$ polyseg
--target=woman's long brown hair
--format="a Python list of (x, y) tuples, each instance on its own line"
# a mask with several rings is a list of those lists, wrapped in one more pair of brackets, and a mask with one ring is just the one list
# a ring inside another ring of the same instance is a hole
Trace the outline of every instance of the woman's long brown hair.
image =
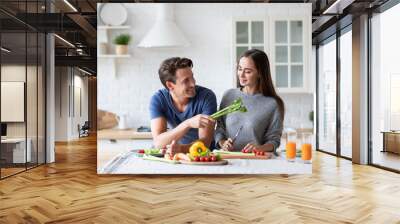
[[(271, 97), (275, 99), (277, 103), (279, 111), (280, 111), (282, 120), (283, 122), (285, 110), (284, 103), (280, 96), (276, 92), (272, 80), (269, 60), (267, 54), (261, 50), (255, 49), (250, 49), (245, 52), (240, 56), (239, 60), (243, 57), (248, 57), (252, 59), (257, 69), (258, 73), (260, 77), (258, 84), (258, 90), (265, 96)], [(241, 87), (239, 81), (238, 82), (238, 87)]]

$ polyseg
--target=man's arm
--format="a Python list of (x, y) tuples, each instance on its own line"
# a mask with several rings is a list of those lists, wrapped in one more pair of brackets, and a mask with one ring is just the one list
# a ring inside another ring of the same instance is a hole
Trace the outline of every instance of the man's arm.
[[(211, 142), (213, 138), (214, 128), (214, 124), (216, 123), (212, 121), (207, 125), (209, 126), (205, 127), (199, 128), (199, 140), (203, 142), (207, 147), (210, 147)], [(168, 152), (174, 155), (174, 154), (179, 153), (188, 153), (190, 148), (192, 144), (178, 144), (174, 141), (172, 141), (171, 144), (167, 145), (167, 152)]]
[(211, 125), (209, 125), (203, 128), (199, 128), (198, 132), (199, 138), (200, 142), (201, 141), (209, 148), (213, 139), (214, 134), (214, 130), (215, 122)]
[(167, 130), (167, 122), (165, 118), (163, 117), (159, 117), (151, 120), (151, 130), (154, 143), (155, 147), (158, 148), (165, 148), (167, 144), (170, 144), (173, 140), (177, 140), (182, 138), (189, 130), (190, 126), (183, 122), (173, 129), (168, 131)]
[(199, 139), (209, 148), (214, 138), (214, 133), (216, 121), (208, 117), (217, 111), (217, 100), (215, 95), (211, 90), (205, 97), (205, 102), (203, 108), (202, 114), (206, 114), (210, 121), (208, 125), (203, 127), (199, 128), (198, 133)]
[[(170, 131), (166, 131), (167, 129), (167, 123), (165, 118), (161, 117), (156, 118), (151, 120), (151, 125), (152, 133), (154, 144), (157, 148), (163, 148), (172, 143), (173, 140), (177, 141), (183, 137), (191, 128), (199, 128), (199, 138), (208, 146), (210, 145), (213, 137), (213, 133), (214, 129), (215, 121), (206, 115), (199, 114), (191, 118), (186, 120)], [(173, 155), (178, 152), (188, 152), (190, 144), (175, 144), (173, 151)]]

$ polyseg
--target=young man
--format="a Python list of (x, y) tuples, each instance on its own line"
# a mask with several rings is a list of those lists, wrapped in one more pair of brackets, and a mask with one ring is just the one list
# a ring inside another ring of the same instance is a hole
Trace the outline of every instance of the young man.
[[(201, 140), (209, 148), (213, 140), (215, 121), (208, 116), (215, 113), (217, 108), (216, 96), (211, 90), (200, 86), (196, 86), (192, 70), (193, 64), (191, 60), (187, 58), (172, 57), (163, 61), (159, 69), (159, 77), (161, 82), (165, 88), (157, 91), (152, 97), (150, 103), (151, 127), (154, 144), (157, 148), (162, 148), (167, 147), (167, 152), (173, 154), (181, 152), (188, 152), (191, 143), (196, 140)], [(166, 130), (168, 125), (171, 130)]]

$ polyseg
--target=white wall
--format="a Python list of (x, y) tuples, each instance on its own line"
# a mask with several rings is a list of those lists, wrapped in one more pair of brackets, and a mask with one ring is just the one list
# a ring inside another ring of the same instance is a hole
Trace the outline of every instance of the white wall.
[[(88, 86), (87, 77), (82, 75), (84, 74), (75, 68), (72, 74), (72, 67), (56, 67), (55, 72), (55, 120), (56, 126), (55, 141), (67, 141), (78, 138), (78, 130), (77, 128), (78, 124), (83, 125), (88, 119)], [(81, 98), (82, 114), (79, 113), (79, 108), (75, 105), (79, 104), (76, 90), (80, 88), (81, 90)]]
[[(43, 81), (44, 75), (40, 66), (29, 66), (14, 64), (5, 64), (1, 66), (1, 81), (12, 81), (24, 82), (26, 86), (26, 109), (24, 106), (21, 108), (23, 113), (26, 112), (26, 121), (20, 122), (7, 122), (7, 137), (11, 138), (15, 137), (19, 138), (27, 136), (30, 141), (30, 145), (32, 161), (36, 162), (36, 157), (39, 158), (39, 163), (44, 163), (44, 153), (45, 147), (44, 136), (45, 132), (44, 127), (45, 123), (44, 118), (44, 94), (45, 90), (43, 88), (44, 83)], [(1, 110), (13, 110), (10, 108), (1, 108)], [(2, 98), (7, 97), (2, 95)], [(14, 111), (7, 111), (12, 113)], [(40, 155), (37, 157), (37, 153)]]
[[(157, 10), (154, 10), (154, 4), (125, 4), (129, 14), (127, 24), (133, 27), (128, 32), (133, 36), (133, 42), (130, 46), (131, 59), (120, 59), (116, 63), (117, 71), (116, 78), (113, 78), (109, 59), (99, 58), (98, 63), (98, 108), (120, 114), (124, 113), (128, 114), (127, 122), (130, 127), (137, 127), (143, 125), (150, 126), (148, 106), (150, 98), (154, 92), (162, 87), (158, 77), (158, 69), (161, 62), (168, 57), (178, 56), (191, 58), (195, 64), (193, 70), (198, 85), (206, 86), (214, 91), (219, 102), (225, 90), (234, 87), (234, 68), (232, 46), (232, 18), (248, 16), (263, 18), (277, 10), (286, 10), (294, 14), (302, 13), (301, 8), (305, 5), (285, 4), (263, 4), (176, 4), (175, 11), (175, 20), (191, 44), (188, 48), (168, 49), (144, 49), (136, 47), (155, 21)], [(283, 97), (287, 106), (286, 124), (296, 128), (313, 128), (312, 124), (308, 119), (308, 113), (313, 109), (313, 94), (288, 94)], [(124, 33), (124, 31), (112, 31), (114, 36), (118, 33)], [(299, 110), (301, 115), (298, 120)], [(101, 26), (101, 20), (97, 23)], [(99, 36), (98, 40), (103, 39)]]
[[(27, 67), (19, 65), (2, 65), (1, 70), (1, 81), (14, 81), (23, 82), (27, 83), (26, 80), (26, 75), (28, 79), (27, 95), (27, 120), (28, 124), (25, 122), (7, 122), (7, 133), (8, 137), (25, 137), (25, 126), (28, 125), (28, 137), (34, 133), (36, 138), (37, 133), (36, 132), (37, 126), (36, 128), (37, 117), (36, 110), (37, 106), (36, 85), (36, 66), (27, 66)], [(1, 110), (8, 110), (8, 108), (1, 108)], [(7, 97), (6, 95), (1, 97)]]
[(55, 141), (65, 141), (69, 138), (67, 136), (68, 130), (67, 120), (68, 114), (68, 85), (69, 83), (68, 76), (63, 74), (67, 74), (68, 67), (56, 67), (55, 70), (55, 122), (56, 126), (55, 131)]
[(282, 97), (285, 103), (285, 117), (284, 126), (294, 128), (313, 128), (313, 123), (309, 119), (309, 113), (314, 110), (314, 98), (312, 94), (301, 93), (303, 94), (281, 94)]

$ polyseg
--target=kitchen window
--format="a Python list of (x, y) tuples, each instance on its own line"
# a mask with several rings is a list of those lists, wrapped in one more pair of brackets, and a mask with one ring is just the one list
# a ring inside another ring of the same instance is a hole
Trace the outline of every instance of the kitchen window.
[(341, 32), (340, 40), (340, 49), (339, 53), (340, 57), (340, 79), (339, 83), (340, 87), (340, 150), (340, 155), (348, 158), (352, 158), (352, 34), (351, 25)]
[(374, 165), (386, 168), (393, 170), (400, 171), (400, 105), (399, 101), (400, 89), (400, 65), (398, 61), (398, 53), (400, 49), (399, 34), (396, 28), (400, 19), (400, 3), (381, 13), (374, 15), (371, 19), (371, 53), (370, 102), (370, 135), (371, 141), (370, 162)]
[(336, 86), (337, 81), (336, 76), (337, 72), (336, 67), (336, 35), (334, 35), (324, 43), (321, 43), (318, 49), (318, 59), (317, 63), (319, 64), (318, 79), (318, 115), (318, 134), (317, 132), (318, 149), (322, 151), (328, 152), (333, 154), (337, 154), (337, 143), (336, 139), (337, 133), (336, 105), (337, 97)]

